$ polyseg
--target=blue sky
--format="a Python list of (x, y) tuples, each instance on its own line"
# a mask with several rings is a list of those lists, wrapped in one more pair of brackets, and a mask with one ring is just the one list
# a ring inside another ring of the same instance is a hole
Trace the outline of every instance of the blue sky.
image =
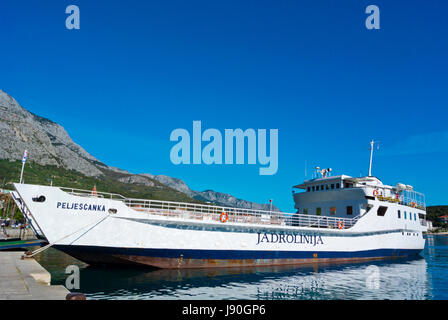
[[(380, 141), (380, 148), (375, 154), (373, 173), (388, 184), (403, 182), (426, 194), (428, 204), (447, 204), (448, 107), (448, 36), (447, 1), (243, 1), (101, 1), (21, 1), (3, 0), (0, 4), (0, 62), (0, 88), (17, 99), (20, 104), (34, 113), (63, 125), (74, 140), (90, 153), (107, 164), (138, 173), (164, 174), (182, 179), (194, 190), (211, 189), (232, 194), (239, 198), (266, 203), (270, 199), (283, 210), (294, 211), (290, 187), (303, 181), (305, 161), (308, 165), (308, 179), (314, 166), (331, 167), (334, 174), (366, 175), (368, 171), (369, 142), (372, 138)], [(260, 177), (257, 165), (173, 165), (170, 161), (170, 150), (174, 143), (169, 141), (171, 130), (185, 128), (191, 132), (193, 120), (201, 120), (204, 129), (279, 129), (279, 162), (277, 175)], [(67, 30), (65, 8), (71, 4), (80, 6), (81, 30)], [(380, 8), (381, 30), (367, 30), (365, 8), (373, 3)]]

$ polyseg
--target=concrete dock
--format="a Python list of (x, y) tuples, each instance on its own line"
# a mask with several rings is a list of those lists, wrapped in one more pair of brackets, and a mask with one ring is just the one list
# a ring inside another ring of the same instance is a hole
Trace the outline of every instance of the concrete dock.
[(0, 252), (0, 300), (65, 300), (68, 293), (71, 293), (62, 285), (54, 286), (50, 286), (51, 278), (50, 273), (41, 266), (37, 261), (32, 258), (26, 259), (21, 259), (23, 252)]

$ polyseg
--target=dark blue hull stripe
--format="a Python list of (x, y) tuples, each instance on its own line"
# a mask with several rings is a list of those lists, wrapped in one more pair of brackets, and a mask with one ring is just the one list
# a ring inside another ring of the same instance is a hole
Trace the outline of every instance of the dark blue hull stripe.
[(319, 259), (375, 258), (386, 257), (418, 255), (423, 249), (381, 249), (358, 251), (286, 251), (226, 250), (173, 249), (152, 249), (128, 248), (85, 246), (55, 245), (54, 247), (69, 254), (78, 254), (119, 255), (130, 256), (139, 256), (163, 258), (178, 258), (182, 256), (185, 259), (281, 259), (313, 259), (315, 253)]

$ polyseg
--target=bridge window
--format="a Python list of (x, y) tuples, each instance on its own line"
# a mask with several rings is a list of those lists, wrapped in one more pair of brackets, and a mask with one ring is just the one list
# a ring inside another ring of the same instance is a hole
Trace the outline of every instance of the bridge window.
[(400, 220), (401, 216), (401, 212), (402, 211), (398, 210), (398, 217)]
[(378, 209), (377, 214), (379, 216), (384, 216), (388, 208), (389, 207), (384, 206), (380, 206)]
[(347, 215), (352, 215), (353, 213), (353, 207), (352, 206), (348, 206), (347, 205), (346, 210)]

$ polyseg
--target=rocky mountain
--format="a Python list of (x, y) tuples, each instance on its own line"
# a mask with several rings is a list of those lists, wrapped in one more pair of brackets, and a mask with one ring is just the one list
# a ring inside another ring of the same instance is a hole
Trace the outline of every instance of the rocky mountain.
[(270, 211), (268, 210), (276, 211), (280, 211), (276, 206), (272, 205), (272, 209), (270, 204), (261, 204), (248, 201), (241, 199), (236, 198), (229, 194), (218, 192), (211, 190), (207, 190), (198, 193), (194, 198), (198, 200), (201, 200), (218, 204), (219, 205), (233, 207), (244, 208), (256, 210), (263, 210)]
[[(195, 191), (189, 188), (182, 180), (163, 175), (142, 174), (141, 176), (148, 177), (158, 181), (163, 184), (168, 186), (189, 196), (194, 199), (213, 203), (222, 206), (234, 207), (258, 210), (270, 210), (270, 204), (261, 204), (248, 201), (241, 199), (236, 198), (229, 194), (218, 192), (211, 190), (201, 191)], [(272, 211), (279, 211), (278, 207), (272, 206)]]
[[(118, 168), (110, 167), (98, 160), (73, 141), (63, 127), (48, 119), (35, 115), (19, 105), (15, 99), (6, 93), (0, 90), (0, 159), (15, 160), (22, 159), (24, 150), (28, 150), (29, 158), (41, 166), (52, 165), (77, 171), (89, 177), (102, 178), (106, 175), (119, 183), (144, 186), (150, 188), (159, 188), (163, 185), (187, 195), (189, 198), (224, 206), (263, 210), (270, 210), (270, 204), (260, 204), (236, 198), (231, 195), (210, 190), (202, 191), (195, 191), (189, 188), (182, 180), (164, 175), (140, 174), (134, 174)], [(272, 210), (279, 210), (274, 206)]]
[(4, 92), (0, 90), (0, 159), (8, 159), (15, 160), (23, 158), (24, 149), (28, 150), (29, 157), (34, 161), (42, 165), (53, 165), (60, 166), (80, 172), (88, 176), (99, 176), (103, 174), (97, 167), (99, 166), (107, 167), (88, 153), (80, 146), (73, 142), (63, 127), (50, 120), (38, 116), (28, 111), (19, 105), (16, 100)]
[(141, 174), (140, 176), (148, 177), (152, 179), (156, 180), (163, 184), (183, 193), (187, 195), (192, 198), (196, 197), (197, 192), (190, 189), (185, 183), (185, 182), (179, 179), (170, 177), (165, 175), (164, 175), (163, 175)]

